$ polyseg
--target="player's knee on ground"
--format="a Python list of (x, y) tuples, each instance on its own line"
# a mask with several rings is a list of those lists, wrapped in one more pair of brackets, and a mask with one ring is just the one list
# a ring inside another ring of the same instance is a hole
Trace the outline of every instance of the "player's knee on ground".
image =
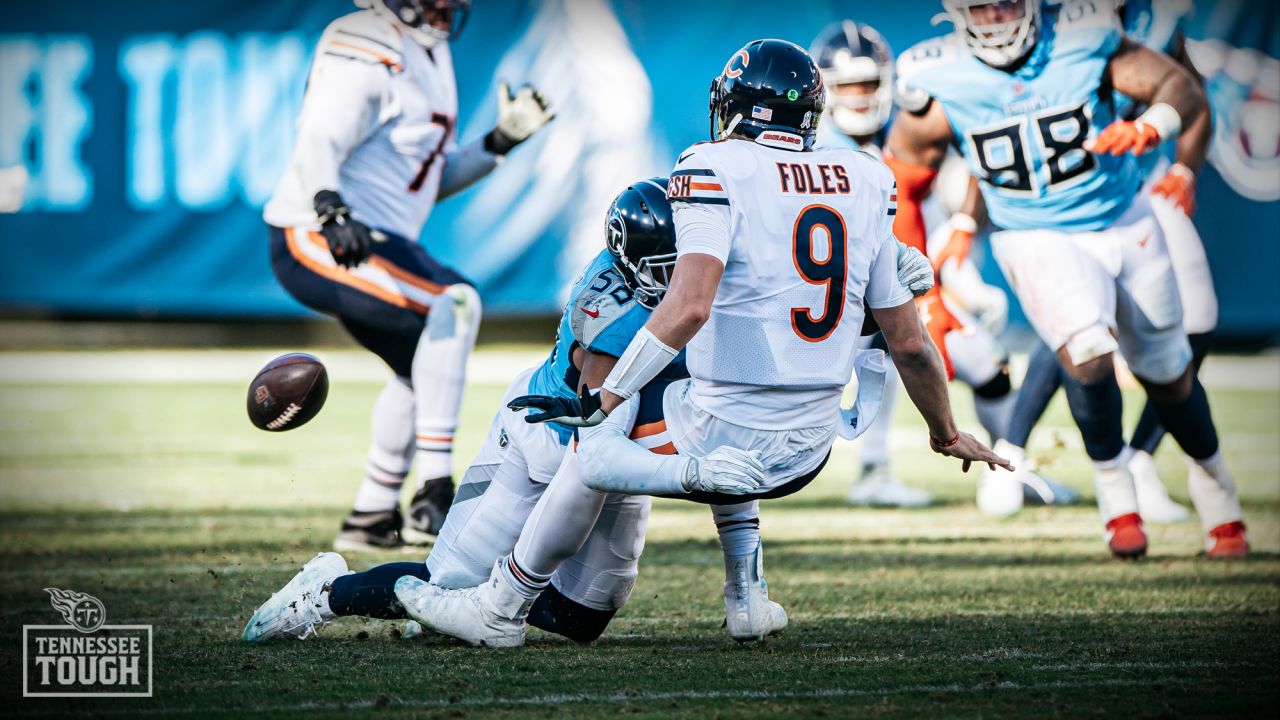
[(1072, 335), (1058, 352), (1059, 359), (1065, 371), (1074, 379), (1085, 384), (1093, 384), (1114, 373), (1114, 353), (1118, 348), (1118, 343), (1107, 326), (1099, 324), (1091, 326)]
[(563, 636), (580, 643), (591, 643), (602, 634), (617, 611), (593, 609), (572, 600), (559, 591), (553, 584), (547, 587), (539, 596), (532, 606), (526, 621), (534, 627)]

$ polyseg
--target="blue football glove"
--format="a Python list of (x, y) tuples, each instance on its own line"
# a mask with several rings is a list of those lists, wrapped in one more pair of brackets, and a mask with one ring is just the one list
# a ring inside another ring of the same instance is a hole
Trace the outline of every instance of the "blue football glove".
[(599, 393), (592, 393), (584, 383), (581, 388), (579, 396), (575, 398), (565, 398), (556, 396), (534, 395), (519, 396), (507, 404), (508, 408), (514, 411), (526, 409), (541, 411), (526, 416), (525, 421), (532, 424), (537, 423), (552, 422), (575, 427), (590, 427), (601, 424), (607, 416), (601, 408)]

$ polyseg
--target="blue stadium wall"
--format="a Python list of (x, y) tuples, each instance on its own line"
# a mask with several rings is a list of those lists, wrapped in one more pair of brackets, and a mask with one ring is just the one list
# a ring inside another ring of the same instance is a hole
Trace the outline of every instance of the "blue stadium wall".
[[(346, 0), (204, 0), (192, 3), (150, 0), (115, 3), (68, 1), (24, 4), (0, 17), (0, 167), (26, 165), (32, 177), (28, 200), (20, 214), (0, 216), (0, 313), (139, 317), (290, 317), (307, 312), (277, 288), (267, 264), (267, 236), (259, 214), (285, 164), (313, 44), (328, 21), (355, 8)], [(438, 207), (423, 234), (428, 249), (478, 282), (491, 315), (558, 311), (565, 285), (603, 240), (603, 214), (611, 197), (631, 180), (667, 172), (680, 149), (707, 136), (706, 88), (735, 48), (754, 37), (778, 36), (806, 44), (822, 26), (854, 8), (899, 50), (947, 28), (929, 25), (940, 6), (933, 2), (858, 3), (811, 0), (689, 3), (670, 0), (477, 0), (469, 25), (455, 47), (463, 141), (493, 126), (496, 79), (536, 82), (555, 102), (559, 118), (483, 183)], [(1212, 166), (1202, 174), (1197, 219), (1207, 245), (1221, 297), (1224, 334), (1280, 335), (1280, 115), (1273, 72), (1280, 49), (1278, 4), (1202, 0), (1189, 34), (1216, 69), (1208, 77), (1218, 125)], [(1000, 274), (989, 261), (984, 272), (997, 282)]]

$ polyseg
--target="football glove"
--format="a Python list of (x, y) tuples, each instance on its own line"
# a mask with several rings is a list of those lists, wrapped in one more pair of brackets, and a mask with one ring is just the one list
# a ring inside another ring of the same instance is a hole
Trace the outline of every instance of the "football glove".
[(331, 254), (337, 264), (350, 268), (357, 266), (363, 262), (370, 256), (375, 233), (368, 227), (350, 216), (350, 210), (338, 193), (330, 190), (321, 190), (314, 196), (314, 208), (321, 226), (320, 232), (327, 240)]
[(934, 286), (934, 271), (927, 258), (917, 250), (899, 241), (897, 256), (897, 273), (900, 284), (910, 290), (914, 297), (920, 297), (927, 293)]
[(549, 108), (549, 103), (544, 96), (530, 85), (524, 85), (513, 94), (506, 82), (502, 81), (499, 85), (498, 94), (498, 118), (497, 125), (485, 139), (485, 149), (499, 155), (504, 155), (517, 145), (525, 141), (554, 118), (555, 114)]
[(1195, 174), (1191, 169), (1180, 163), (1174, 163), (1169, 170), (1152, 188), (1152, 193), (1166, 198), (1190, 217), (1195, 207)]
[(1132, 121), (1116, 121), (1103, 130), (1097, 137), (1086, 141), (1084, 146), (1089, 152), (1118, 156), (1128, 152), (1134, 155), (1141, 155), (1157, 147), (1162, 141), (1161, 134), (1155, 126), (1140, 119)]
[(917, 309), (920, 317), (943, 360), (947, 379), (954, 379), (955, 372), (946, 349), (945, 337), (949, 332), (962, 329), (962, 324), (945, 308), (940, 292), (934, 291), (917, 300)]
[(968, 257), (971, 250), (972, 242), (977, 229), (977, 224), (972, 216), (962, 213), (957, 213), (951, 217), (952, 230), (947, 243), (941, 251), (932, 259), (935, 270), (939, 272), (947, 261), (954, 260), (957, 265), (963, 264)]
[(758, 490), (764, 481), (765, 471), (758, 451), (746, 451), (728, 446), (721, 446), (712, 451), (707, 457), (702, 459), (692, 458), (688, 466), (682, 484), (687, 493), (695, 491), (735, 495), (749, 494)]
[(568, 426), (579, 427), (592, 427), (600, 424), (608, 415), (601, 409), (600, 394), (591, 392), (585, 384), (581, 388), (579, 396), (575, 398), (564, 398), (555, 396), (535, 395), (520, 396), (510, 401), (506, 406), (511, 410), (516, 411), (527, 409), (541, 411), (526, 415), (525, 421), (530, 424), (553, 422)]

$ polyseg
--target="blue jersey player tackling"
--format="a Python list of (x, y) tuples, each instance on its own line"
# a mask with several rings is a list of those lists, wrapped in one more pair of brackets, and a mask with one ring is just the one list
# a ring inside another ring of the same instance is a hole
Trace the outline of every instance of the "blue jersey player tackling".
[[(907, 243), (924, 234), (920, 205), (950, 144), (955, 143), (979, 183), (992, 224), (992, 250), (1035, 329), (1079, 385), (1069, 404), (1095, 468), (1095, 482), (1109, 548), (1118, 557), (1140, 557), (1148, 548), (1122, 433), (1120, 392), (1114, 376), (1113, 356), (1120, 349), (1147, 392), (1155, 413), (1191, 459), (1189, 488), (1204, 528), (1206, 547), (1212, 557), (1238, 556), (1247, 552), (1242, 515), (1231, 477), (1223, 461), (1204, 390), (1194, 375), (1178, 292), (1165, 239), (1141, 188), (1143, 176), (1138, 157), (1203, 121), (1207, 103), (1193, 76), (1168, 57), (1124, 37), (1111, 6), (1090, 0), (1075, 0), (1041, 11), (1039, 0), (947, 0), (943, 5), (955, 26), (954, 34), (920, 43), (902, 55), (898, 63), (900, 111), (890, 132), (889, 150), (900, 190), (895, 233)], [(1118, 116), (1118, 94), (1148, 108), (1132, 121)]]

